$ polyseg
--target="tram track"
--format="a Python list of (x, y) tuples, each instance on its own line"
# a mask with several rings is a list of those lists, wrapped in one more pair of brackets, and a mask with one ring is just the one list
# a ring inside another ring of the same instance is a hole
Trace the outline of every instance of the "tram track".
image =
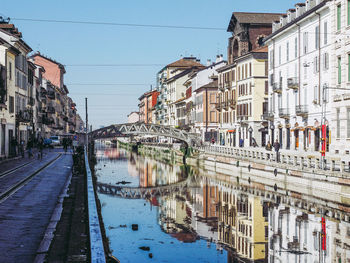
[[(9, 187), (4, 191), (0, 193), (0, 204), (4, 202), (5, 201), (19, 190), (33, 179), (34, 177), (47, 168), (60, 158), (63, 154), (60, 154), (54, 158), (29, 175), (27, 176), (23, 179), (15, 183)], [(18, 170), (28, 165), (33, 161), (30, 162), (25, 164), (21, 166), (17, 167), (2, 174), (1, 174), (0, 178), (5, 176)]]
[(0, 174), (0, 178), (2, 178), (17, 171), (18, 170), (27, 166), (35, 161), (36, 160), (32, 160), (28, 162), (27, 162), (16, 167), (8, 170)]

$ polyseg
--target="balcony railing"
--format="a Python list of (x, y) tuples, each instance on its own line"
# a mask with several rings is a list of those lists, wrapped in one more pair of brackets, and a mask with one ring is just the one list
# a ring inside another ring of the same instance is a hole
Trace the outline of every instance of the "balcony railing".
[(53, 91), (48, 91), (47, 93), (47, 97), (51, 99), (55, 99), (56, 95), (55, 97), (55, 92)]
[(274, 113), (271, 111), (270, 111), (263, 113), (261, 116), (262, 120), (273, 120), (274, 118)]
[(223, 108), (226, 110), (228, 110), (229, 106), (229, 102), (228, 101), (224, 101), (223, 104)]
[(35, 102), (35, 101), (33, 97), (29, 97), (28, 100), (28, 105), (33, 106), (34, 106)]
[(290, 115), (289, 110), (288, 108), (280, 108), (279, 111), (279, 116), (282, 118), (289, 119)]
[(52, 114), (56, 112), (55, 108), (52, 106), (47, 106), (46, 108), (46, 112)]
[(281, 93), (282, 91), (282, 83), (281, 82), (279, 83), (273, 83), (273, 92), (277, 93)]
[(18, 122), (29, 123), (31, 120), (31, 113), (27, 111), (28, 110), (22, 111), (20, 109), (16, 115), (16, 119)]
[(216, 103), (216, 104), (215, 108), (219, 111), (221, 111), (223, 108), (223, 102), (220, 102)]
[(293, 89), (298, 89), (299, 87), (299, 83), (297, 78), (295, 77), (291, 77), (293, 78), (288, 78), (287, 80), (287, 84), (288, 88)]
[(299, 116), (307, 116), (308, 114), (308, 109), (307, 105), (298, 105), (295, 107), (296, 115)]
[(230, 99), (229, 102), (229, 104), (231, 108), (235, 108), (236, 104), (236, 100), (234, 99)]

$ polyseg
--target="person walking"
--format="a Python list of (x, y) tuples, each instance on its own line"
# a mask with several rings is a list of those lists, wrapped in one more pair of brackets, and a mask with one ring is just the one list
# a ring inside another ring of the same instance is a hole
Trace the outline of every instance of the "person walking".
[(30, 158), (34, 157), (33, 156), (32, 149), (33, 145), (33, 141), (30, 139), (29, 139), (27, 144), (28, 156)]
[(44, 142), (42, 138), (40, 138), (38, 144), (39, 153), (38, 155), (38, 159), (42, 160), (43, 154)]
[(279, 156), (280, 144), (277, 139), (276, 140), (273, 146), (275, 150), (276, 154), (276, 162), (279, 162)]
[(24, 141), (22, 140), (21, 139), (20, 144), (19, 148), (20, 146), (20, 152), (23, 159), (24, 157)]

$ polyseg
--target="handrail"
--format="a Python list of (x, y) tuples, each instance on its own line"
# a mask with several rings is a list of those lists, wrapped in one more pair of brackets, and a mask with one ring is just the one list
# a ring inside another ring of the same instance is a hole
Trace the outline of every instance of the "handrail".
[(96, 263), (106, 263), (103, 242), (99, 220), (96, 203), (94, 187), (93, 186), (92, 174), (90, 169), (88, 160), (86, 146), (85, 148), (85, 163), (87, 178), (87, 186), (88, 208), (89, 227), (90, 241), (90, 246), (91, 262)]

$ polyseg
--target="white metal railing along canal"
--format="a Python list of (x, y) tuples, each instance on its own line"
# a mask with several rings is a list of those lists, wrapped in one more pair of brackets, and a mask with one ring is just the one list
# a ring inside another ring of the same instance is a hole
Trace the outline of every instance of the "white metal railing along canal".
[(279, 151), (279, 162), (276, 162), (276, 152), (272, 150), (270, 151), (263, 148), (245, 147), (240, 148), (236, 147), (231, 147), (215, 145), (199, 147), (197, 149), (203, 152), (208, 153), (219, 154), (225, 156), (229, 156), (238, 159), (242, 160), (246, 160), (254, 162), (266, 164), (281, 165), (289, 165), (295, 168), (299, 167), (298, 168), (302, 170), (312, 169), (314, 171), (323, 171), (325, 170), (333, 172), (350, 173), (350, 160), (343, 160), (337, 156), (333, 156), (329, 155), (324, 161), (324, 165), (325, 169), (322, 170), (321, 157), (311, 153), (306, 152), (304, 153), (295, 152), (288, 150), (283, 150)]
[(90, 240), (90, 244), (91, 262), (96, 263), (106, 263), (102, 236), (101, 231), (96, 203), (95, 194), (94, 190), (91, 169), (90, 171), (86, 147), (85, 150), (85, 165), (87, 177), (87, 185), (88, 207), (89, 229)]

